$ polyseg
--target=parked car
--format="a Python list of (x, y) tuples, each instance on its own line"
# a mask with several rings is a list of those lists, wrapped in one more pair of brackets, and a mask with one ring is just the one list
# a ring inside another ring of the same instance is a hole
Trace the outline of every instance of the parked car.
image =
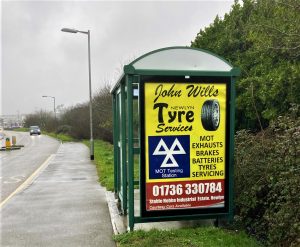
[(39, 135), (41, 134), (41, 130), (40, 130), (39, 126), (30, 126), (30, 135), (36, 134)]

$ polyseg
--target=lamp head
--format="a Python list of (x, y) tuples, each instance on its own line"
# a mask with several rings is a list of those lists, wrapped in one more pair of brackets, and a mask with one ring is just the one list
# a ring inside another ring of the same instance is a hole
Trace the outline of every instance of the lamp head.
[(79, 31), (75, 29), (66, 28), (62, 28), (61, 31), (63, 32), (76, 33)]

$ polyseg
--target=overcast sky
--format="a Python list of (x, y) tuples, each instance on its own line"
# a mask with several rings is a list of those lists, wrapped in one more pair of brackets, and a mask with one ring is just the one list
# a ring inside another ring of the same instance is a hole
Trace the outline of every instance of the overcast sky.
[(212, 23), (217, 14), (221, 17), (230, 10), (233, 0), (219, 1), (213, 1), (73, 1), (2, 1), (1, 37), (2, 79), (1, 88), (0, 114), (26, 114), (41, 110), (49, 111), (53, 110), (53, 101), (49, 98), (42, 98), (42, 95), (55, 96), (57, 105), (63, 105), (67, 107), (88, 101), (88, 82), (87, 35), (79, 33), (75, 34), (60, 32), (61, 28), (66, 27), (86, 31), (91, 30), (92, 89), (95, 93), (107, 82), (114, 82), (118, 77), (123, 65), (144, 54), (156, 49), (172, 46), (189, 46), (200, 30)]

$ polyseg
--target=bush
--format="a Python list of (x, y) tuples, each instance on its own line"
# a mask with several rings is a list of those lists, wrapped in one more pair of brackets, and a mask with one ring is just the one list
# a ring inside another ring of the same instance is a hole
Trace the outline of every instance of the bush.
[[(93, 113), (92, 111), (93, 123), (93, 139), (100, 139), (112, 143), (113, 138), (112, 129), (112, 97), (110, 93), (110, 86), (107, 84), (97, 92), (94, 96), (92, 101), (92, 105)], [(57, 132), (71, 135), (75, 139), (90, 139), (90, 109), (88, 103), (82, 103), (65, 110), (63, 114), (61, 114), (59, 121), (60, 126), (57, 130)]]
[(249, 233), (254, 235), (266, 244), (274, 246), (299, 246), (300, 238), (300, 199), (299, 195), (300, 177), (300, 105), (294, 105), (286, 116), (279, 116), (276, 120), (271, 122), (269, 128), (262, 132), (254, 134), (244, 130), (240, 131), (236, 134), (235, 159), (235, 177), (236, 219), (242, 223)]
[(53, 113), (44, 111), (40, 110), (42, 111), (38, 111), (32, 114), (28, 114), (26, 117), (24, 121), (24, 127), (29, 128), (30, 126), (37, 125), (41, 128), (42, 131), (49, 131), (47, 132), (55, 131), (56, 124), (56, 120)]
[(69, 125), (62, 125), (58, 126), (58, 127), (56, 131), (56, 134), (65, 134), (70, 135), (71, 133), (71, 129), (73, 128)]

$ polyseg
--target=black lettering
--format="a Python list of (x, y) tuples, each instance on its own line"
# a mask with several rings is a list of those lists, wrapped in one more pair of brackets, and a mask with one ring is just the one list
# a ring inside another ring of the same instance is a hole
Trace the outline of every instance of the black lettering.
[(166, 108), (168, 108), (168, 104), (164, 103), (158, 103), (154, 104), (153, 110), (154, 109), (159, 108), (158, 111), (158, 122), (160, 123), (164, 123), (163, 118), (163, 110), (164, 106)]
[(189, 85), (185, 88), (188, 90), (189, 90), (188, 95), (188, 97), (199, 97), (197, 96), (204, 97), (210, 97), (214, 96), (214, 97), (218, 96), (218, 89), (214, 89), (214, 86), (206, 86), (208, 87), (201, 86)]
[(194, 120), (194, 112), (192, 111), (188, 111), (186, 114), (186, 118), (187, 122), (193, 122)]
[(168, 122), (170, 123), (174, 121), (176, 119), (177, 113), (176, 111), (172, 111), (174, 112), (170, 111), (168, 112), (169, 118)]
[(181, 95), (181, 90), (174, 90), (175, 84), (172, 84), (171, 88), (169, 90), (163, 89), (164, 84), (161, 84), (156, 88), (155, 93), (156, 98), (154, 100), (154, 104), (158, 99), (160, 97), (180, 97)]

